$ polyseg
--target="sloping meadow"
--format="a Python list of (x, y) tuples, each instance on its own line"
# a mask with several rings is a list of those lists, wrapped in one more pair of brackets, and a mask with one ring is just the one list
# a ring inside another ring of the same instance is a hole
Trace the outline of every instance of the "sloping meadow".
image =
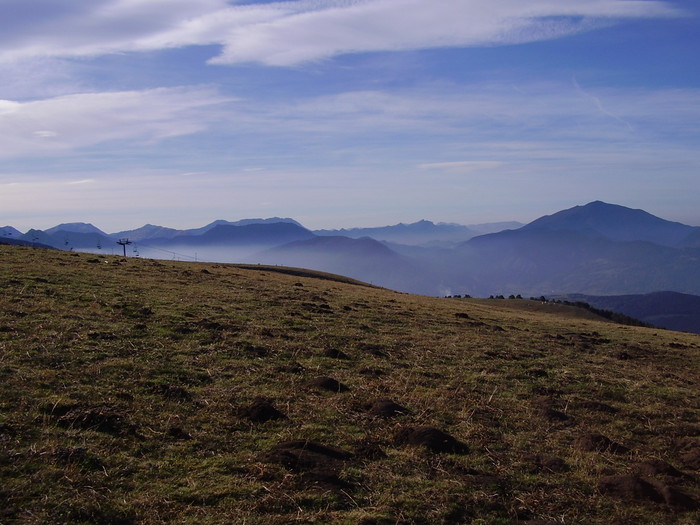
[(698, 523), (700, 494), (700, 339), (695, 335), (618, 325), (589, 318), (574, 309), (525, 301), (442, 299), (402, 294), (309, 272), (277, 268), (156, 261), (0, 246), (0, 523), (207, 524), (344, 523), (617, 524)]

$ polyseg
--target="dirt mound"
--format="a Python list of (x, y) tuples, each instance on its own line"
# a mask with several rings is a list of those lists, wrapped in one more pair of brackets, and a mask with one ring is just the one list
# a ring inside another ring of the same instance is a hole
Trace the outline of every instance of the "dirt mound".
[(370, 415), (377, 417), (391, 418), (403, 415), (410, 414), (410, 410), (395, 402), (389, 399), (380, 399), (366, 405), (365, 407)]
[(57, 424), (64, 428), (71, 428), (97, 431), (112, 435), (134, 435), (136, 432), (136, 426), (128, 422), (126, 415), (120, 407), (109, 405), (92, 405), (76, 404), (74, 405), (56, 405), (51, 407), (50, 414), (55, 417), (58, 417)]
[(452, 436), (436, 428), (427, 426), (420, 426), (418, 427), (408, 427), (403, 429), (398, 432), (395, 438), (395, 442), (399, 445), (422, 446), (433, 452), (442, 453), (447, 453), (464, 454), (468, 453), (468, 449), (467, 445), (459, 441)]
[(180, 427), (176, 426), (168, 427), (167, 434), (168, 436), (176, 440), (184, 441), (192, 439), (191, 435)]
[(353, 457), (353, 454), (338, 448), (326, 445), (310, 440), (296, 440), (278, 443), (264, 457), (267, 461), (281, 464), (287, 468), (294, 471), (301, 471), (310, 470), (328, 463), (347, 460)]
[(341, 489), (348, 489), (352, 487), (352, 484), (341, 478), (338, 471), (334, 469), (315, 469), (300, 473), (300, 480), (308, 484), (319, 485), (326, 487)]
[(367, 461), (375, 461), (386, 458), (388, 456), (376, 441), (365, 440), (358, 443), (354, 448), (354, 453), (357, 458)]
[(250, 405), (239, 408), (237, 412), (238, 417), (250, 420), (251, 422), (262, 423), (272, 420), (276, 420), (287, 419), (287, 416), (275, 408), (269, 399), (263, 398), (256, 398)]
[(664, 498), (652, 484), (637, 476), (629, 475), (615, 475), (601, 478), (598, 484), (598, 489), (601, 493), (617, 497), (626, 500), (647, 501), (659, 503), (664, 503)]
[(700, 508), (698, 502), (687, 494), (676, 488), (655, 480), (652, 480), (651, 482), (663, 498), (666, 504), (679, 510), (688, 511), (696, 510)]
[(665, 461), (658, 459), (651, 459), (635, 464), (632, 468), (632, 472), (640, 476), (649, 477), (659, 476), (660, 475), (678, 479), (688, 477), (683, 473)]
[(371, 343), (361, 343), (357, 346), (359, 350), (368, 353), (376, 357), (388, 357), (387, 349), (384, 345)]
[(553, 422), (557, 421), (561, 422), (570, 420), (568, 415), (561, 411), (555, 408), (555, 401), (550, 397), (540, 397), (534, 400), (535, 410), (538, 415), (543, 418)]
[(294, 361), (287, 364), (277, 366), (275, 369), (278, 372), (286, 373), (299, 374), (303, 373), (306, 369), (299, 363)]
[(311, 380), (306, 383), (306, 386), (311, 389), (317, 390), (321, 390), (339, 393), (345, 392), (349, 390), (347, 386), (339, 382), (335, 379), (330, 377), (325, 376), (321, 376)]
[(626, 500), (631, 500), (645, 502), (664, 503), (679, 510), (695, 510), (699, 508), (698, 502), (683, 492), (657, 480), (645, 479), (635, 475), (616, 475), (601, 478), (598, 484), (598, 489), (601, 493), (617, 497)]
[(380, 377), (386, 375), (386, 371), (378, 368), (364, 367), (360, 369), (359, 368), (358, 373), (364, 376), (373, 377)]
[(234, 353), (239, 354), (261, 358), (267, 357), (271, 353), (267, 347), (249, 342), (250, 341), (237, 341), (234, 346)]
[(339, 478), (340, 471), (346, 461), (354, 457), (351, 453), (338, 448), (307, 440), (298, 440), (279, 443), (261, 457), (264, 462), (280, 464), (287, 469), (300, 475), (301, 480), (308, 483), (320, 484), (342, 488), (350, 486), (347, 482)]
[(350, 360), (350, 356), (338, 349), (334, 348), (328, 348), (323, 352), (323, 356), (330, 358), (344, 360)]
[(180, 386), (170, 384), (155, 383), (151, 384), (149, 389), (153, 392), (161, 395), (167, 399), (177, 401), (188, 401), (192, 399), (190, 392), (186, 389)]
[(610, 452), (616, 454), (625, 454), (631, 451), (629, 448), (612, 440), (604, 435), (596, 433), (588, 433), (580, 437), (576, 444), (580, 450), (591, 452)]
[(700, 470), (700, 443), (690, 438), (685, 438), (678, 441), (677, 445), (680, 450), (679, 461), (685, 467), (694, 470)]
[(571, 469), (562, 458), (552, 456), (534, 455), (529, 455), (524, 458), (531, 466), (531, 472), (566, 473)]

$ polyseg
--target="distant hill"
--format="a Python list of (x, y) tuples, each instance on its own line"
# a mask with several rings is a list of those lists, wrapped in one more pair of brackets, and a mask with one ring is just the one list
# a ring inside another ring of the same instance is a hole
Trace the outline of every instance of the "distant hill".
[(479, 234), (479, 232), (472, 230), (465, 226), (453, 224), (436, 224), (427, 220), (422, 220), (414, 223), (408, 224), (401, 223), (391, 226), (364, 228), (357, 228), (334, 230), (317, 230), (313, 232), (320, 236), (343, 236), (353, 238), (371, 237), (376, 240), (411, 245), (446, 242), (451, 243), (463, 242)]
[(525, 225), (523, 223), (512, 221), (507, 221), (505, 222), (497, 222), (468, 225), (466, 227), (473, 231), (478, 233), (478, 235), (482, 235), (491, 233), (495, 233), (506, 230), (513, 229), (517, 229), (522, 227)]
[(664, 246), (677, 246), (693, 233), (697, 233), (700, 229), (659, 218), (644, 211), (606, 203), (599, 201), (595, 201), (583, 206), (578, 206), (550, 215), (542, 217), (524, 226), (522, 230), (576, 231), (593, 237), (601, 236), (614, 241), (645, 241)]
[(608, 296), (595, 296), (580, 294), (573, 294), (566, 296), (569, 300), (585, 302), (597, 308), (618, 312), (641, 320), (652, 325), (678, 331), (682, 331), (700, 334), (700, 296), (673, 292), (665, 291), (646, 294), (640, 294)]
[(65, 225), (68, 230), (58, 226), (45, 231), (37, 230), (30, 230), (20, 238), (28, 242), (38, 242), (59, 249), (93, 251), (103, 248), (113, 248), (116, 242), (94, 226), (81, 223), (76, 223), (71, 225)]
[(254, 224), (263, 224), (286, 223), (295, 225), (299, 227), (304, 227), (299, 222), (291, 218), (271, 217), (269, 218), (260, 218), (244, 219), (232, 222), (231, 225), (238, 226), (246, 226)]
[(19, 238), (23, 233), (11, 226), (0, 227), (0, 238), (4, 238), (8, 237), (15, 238)]
[(251, 261), (267, 264), (302, 267), (343, 275), (381, 286), (403, 291), (408, 287), (420, 293), (434, 293), (434, 288), (426, 289), (426, 281), (421, 273), (422, 267), (416, 264), (412, 260), (397, 253), (385, 245), (369, 237), (354, 239), (342, 236), (319, 236), (312, 239), (299, 241), (276, 247), (253, 256)]
[(107, 234), (90, 223), (77, 222), (75, 223), (63, 223), (43, 231), (47, 234), (51, 235), (67, 233), (96, 234), (107, 238)]
[(271, 217), (273, 218), (259, 219), (246, 219), (235, 221), (217, 220), (203, 227), (193, 229), (183, 230), (178, 233), (178, 236), (184, 235), (187, 236), (195, 236), (202, 235), (219, 226), (248, 226), (260, 224), (268, 225), (273, 224), (284, 223), (291, 224), (300, 228), (304, 228), (301, 224), (291, 218), (287, 218)]
[[(47, 234), (41, 230), (31, 229), (21, 236), (20, 240), (25, 241), (31, 243), (41, 243), (46, 245), (53, 246), (54, 240), (51, 235)], [(63, 245), (60, 245), (59, 248), (63, 248)]]
[(18, 246), (31, 247), (45, 249), (56, 249), (52, 246), (36, 242), (27, 241), (10, 237), (0, 237), (0, 245), (7, 245)]
[(181, 230), (150, 224), (148, 224), (136, 229), (122, 231), (110, 234), (110, 238), (119, 239), (126, 238), (133, 241), (141, 241), (153, 238), (159, 238), (168, 239), (180, 234)]
[(274, 218), (257, 219), (245, 219), (237, 221), (216, 220), (202, 227), (182, 230), (149, 224), (144, 225), (143, 227), (132, 230), (126, 230), (111, 234), (111, 237), (118, 238), (128, 238), (134, 241), (141, 241), (153, 239), (170, 239), (181, 236), (199, 236), (219, 226), (247, 226), (253, 224), (289, 223), (301, 227), (303, 226), (291, 218), (286, 218), (272, 217)]
[(160, 246), (181, 245), (185, 244), (192, 247), (207, 246), (240, 246), (244, 245), (261, 246), (274, 246), (315, 237), (313, 233), (297, 224), (285, 222), (266, 223), (251, 223), (239, 226), (228, 224), (219, 224), (198, 235), (180, 235), (176, 237), (163, 239), (164, 238), (148, 239), (141, 242), (145, 245), (156, 245)]

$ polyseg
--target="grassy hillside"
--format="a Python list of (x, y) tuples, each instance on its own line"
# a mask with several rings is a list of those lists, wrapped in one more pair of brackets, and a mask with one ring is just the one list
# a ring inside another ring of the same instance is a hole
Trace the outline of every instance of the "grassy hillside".
[(345, 523), (350, 524), (472, 523), (477, 524), (690, 524), (699, 522), (700, 478), (700, 339), (694, 335), (615, 325), (561, 306), (552, 311), (535, 302), (440, 299), (407, 295), (303, 272), (226, 265), (165, 262), (0, 246), (0, 523), (221, 524)]

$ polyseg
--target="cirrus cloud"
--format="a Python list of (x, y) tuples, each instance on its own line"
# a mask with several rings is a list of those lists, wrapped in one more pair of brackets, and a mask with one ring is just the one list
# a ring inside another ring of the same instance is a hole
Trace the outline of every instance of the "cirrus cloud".
[(190, 87), (186, 88), (162, 88), (138, 91), (75, 94), (28, 102), (0, 100), (0, 158), (47, 154), (74, 150), (105, 142), (118, 140), (151, 142), (170, 137), (190, 134), (206, 129), (206, 122), (214, 118), (206, 109), (232, 99), (223, 97), (214, 90), (206, 87)]
[(679, 11), (666, 3), (657, 1), (577, 0), (537, 0), (526, 2), (519, 0), (443, 0), (437, 3), (420, 0), (360, 0), (349, 2), (329, 2), (330, 7), (282, 17), (266, 23), (234, 28), (225, 41), (223, 53), (210, 62), (220, 64), (243, 62), (259, 62), (275, 66), (288, 66), (347, 53), (382, 51), (394, 51), (446, 47), (463, 47), (513, 44), (552, 39), (580, 32), (615, 19), (680, 15)]
[(8, 0), (0, 27), (0, 61), (56, 57), (82, 57), (124, 52), (146, 51), (197, 45), (221, 45), (221, 53), (209, 61), (215, 64), (254, 62), (275, 66), (291, 66), (348, 53), (407, 50), (444, 47), (490, 46), (547, 40), (577, 33), (617, 19), (678, 16), (683, 13), (666, 1), (656, 0), (445, 0), (430, 3), (423, 0), (303, 0), (267, 3), (232, 3), (222, 0), (77, 0), (60, 4), (43, 0), (33, 1), (30, 11), (22, 0)]

